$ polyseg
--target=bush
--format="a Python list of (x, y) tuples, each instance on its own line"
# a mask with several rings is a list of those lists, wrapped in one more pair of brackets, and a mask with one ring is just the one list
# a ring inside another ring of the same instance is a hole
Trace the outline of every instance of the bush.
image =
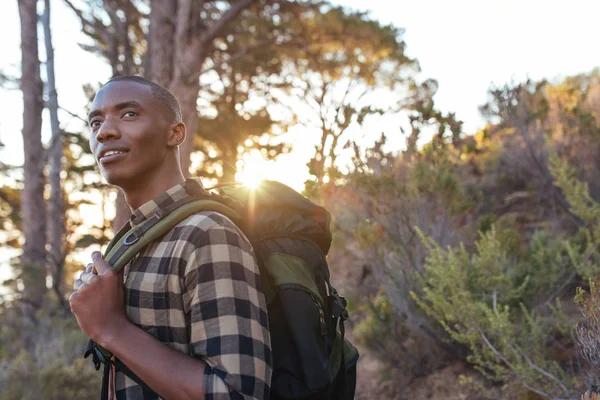
[(84, 350), (88, 340), (81, 331), (72, 315), (64, 315), (51, 308), (51, 304), (47, 304), (47, 308), (36, 313), (35, 320), (29, 321), (18, 312), (17, 304), (6, 305), (0, 312), (1, 328), (0, 350), (2, 350), (0, 361), (0, 400), (35, 399), (62, 400), (95, 398), (99, 395), (101, 383), (101, 373), (95, 370), (90, 359), (83, 359)]
[[(454, 341), (467, 345), (470, 351), (467, 360), (492, 381), (505, 386), (505, 390), (512, 391), (524, 387), (543, 396), (573, 396), (579, 383), (577, 377), (566, 367), (575, 363), (568, 351), (561, 355), (558, 349), (573, 347), (568, 334), (571, 324), (563, 312), (561, 302), (557, 299), (551, 303), (528, 307), (525, 305), (533, 300), (527, 294), (537, 292), (527, 290), (531, 278), (521, 273), (521, 264), (540, 257), (533, 247), (529, 260), (518, 260), (508, 251), (493, 227), (489, 232), (482, 234), (476, 244), (476, 250), (471, 256), (463, 246), (445, 249), (430, 238), (422, 236), (428, 250), (422, 295), (412, 294), (415, 300), (431, 318), (439, 322)], [(542, 284), (553, 284), (542, 270), (533, 277)]]

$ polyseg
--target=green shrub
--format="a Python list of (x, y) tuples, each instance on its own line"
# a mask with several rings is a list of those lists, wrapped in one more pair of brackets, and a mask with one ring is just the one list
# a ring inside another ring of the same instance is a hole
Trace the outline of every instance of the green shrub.
[[(463, 245), (445, 249), (429, 237), (421, 236), (428, 249), (422, 294), (413, 293), (414, 299), (430, 317), (439, 322), (454, 341), (468, 346), (470, 352), (467, 360), (492, 381), (505, 385), (507, 390), (523, 387), (548, 397), (557, 396), (573, 396), (578, 380), (560, 361), (556, 349), (548, 344), (560, 342), (562, 348), (572, 346), (570, 338), (564, 335), (570, 324), (562, 311), (561, 302), (557, 299), (544, 307), (539, 304), (527, 308), (526, 303), (532, 301), (528, 297), (528, 286), (531, 281), (538, 281), (540, 286), (553, 276), (546, 276), (545, 271), (530, 268), (531, 276), (522, 276), (521, 267), (541, 257), (539, 246), (533, 246), (530, 256), (522, 261), (506, 250), (507, 243), (502, 241), (496, 229), (492, 229), (486, 233), (481, 234), (473, 254), (469, 254)], [(564, 363), (572, 362), (571, 357), (567, 357)]]
[(47, 304), (47, 309), (38, 310), (35, 321), (24, 322), (28, 320), (18, 314), (18, 308), (9, 307), (0, 311), (2, 331), (5, 335), (0, 336), (0, 346), (2, 353), (0, 360), (0, 400), (58, 399), (69, 400), (95, 398), (99, 395), (101, 383), (101, 373), (95, 370), (90, 358), (83, 359), (87, 338), (80, 330), (73, 316), (69, 314), (65, 315), (52, 309), (51, 304)]
[(88, 399), (95, 398), (99, 395), (101, 384), (101, 374), (92, 367), (89, 359), (79, 358), (71, 364), (66, 363), (65, 360), (57, 359), (51, 364), (40, 370), (39, 378), (39, 383), (44, 399), (51, 400), (74, 399)]

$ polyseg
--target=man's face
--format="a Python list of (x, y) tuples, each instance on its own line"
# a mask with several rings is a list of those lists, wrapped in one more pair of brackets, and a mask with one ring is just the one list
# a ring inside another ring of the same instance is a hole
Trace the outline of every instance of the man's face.
[(167, 143), (171, 122), (165, 117), (160, 104), (154, 97), (149, 86), (124, 80), (110, 83), (97, 92), (89, 115), (90, 137), (90, 147), (104, 177), (111, 184), (122, 187), (140, 184), (140, 180), (149, 180), (161, 166), (168, 151)]

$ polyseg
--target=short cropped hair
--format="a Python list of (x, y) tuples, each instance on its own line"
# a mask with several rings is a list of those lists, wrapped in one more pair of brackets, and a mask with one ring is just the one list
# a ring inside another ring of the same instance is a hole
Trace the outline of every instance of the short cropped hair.
[(145, 85), (150, 87), (154, 98), (162, 104), (172, 116), (174, 123), (181, 122), (181, 111), (179, 103), (173, 94), (165, 88), (143, 77), (135, 75), (126, 75), (124, 76), (118, 76), (111, 79), (104, 85), (106, 85), (112, 82), (125, 81), (133, 82)]

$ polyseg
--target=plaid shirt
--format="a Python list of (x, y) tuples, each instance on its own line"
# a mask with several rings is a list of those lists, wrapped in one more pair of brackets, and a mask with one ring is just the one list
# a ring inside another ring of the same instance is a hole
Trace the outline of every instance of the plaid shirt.
[[(269, 399), (271, 372), (271, 353), (266, 304), (258, 268), (251, 244), (241, 231), (227, 218), (217, 212), (200, 212), (190, 216), (176, 226), (159, 241), (151, 243), (131, 261), (125, 270), (125, 301), (129, 320), (166, 345), (204, 361), (208, 365), (203, 376), (198, 378), (203, 380), (206, 399), (227, 399), (234, 398)], [(156, 211), (188, 195), (182, 183), (138, 208), (129, 219), (133, 227), (154, 216)], [(124, 373), (110, 373), (109, 397), (115, 399), (154, 399)]]

